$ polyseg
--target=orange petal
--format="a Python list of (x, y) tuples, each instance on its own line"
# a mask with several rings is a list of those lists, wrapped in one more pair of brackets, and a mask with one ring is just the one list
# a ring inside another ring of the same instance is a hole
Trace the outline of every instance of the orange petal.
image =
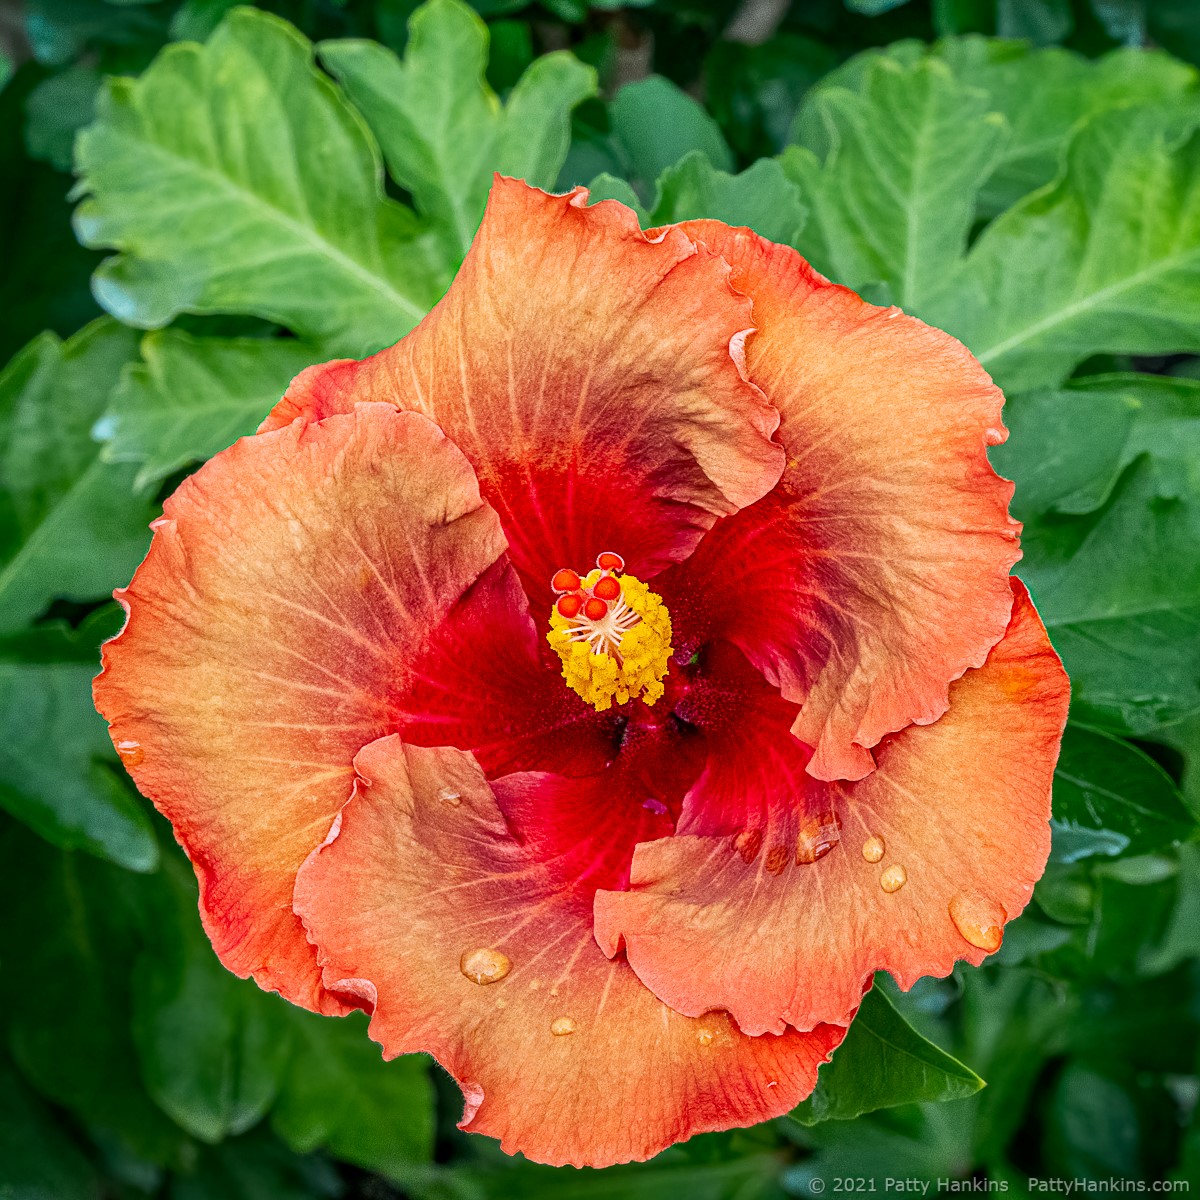
[(696, 1132), (747, 1125), (787, 1111), (812, 1089), (817, 1069), (845, 1032), (840, 1027), (748, 1039), (723, 1012), (692, 1020), (669, 1010), (641, 985), (625, 962), (605, 959), (590, 931), (590, 887), (571, 886), (581, 864), (547, 857), (543, 840), (517, 841), (497, 806), (521, 808), (530, 791), (575, 787), (574, 783), (540, 775), (509, 776), (489, 787), (471, 756), (449, 748), (415, 749), (394, 736), (368, 746), (355, 760), (361, 781), (326, 844), (301, 868), (294, 903), (319, 949), (327, 987), (357, 992), (374, 1008), (370, 1030), (388, 1057), (420, 1049), (432, 1053), (460, 1083), (467, 1101), (461, 1127), (499, 1138), (505, 1150), (555, 1164), (600, 1166), (646, 1157)]
[(587, 208), (584, 189), (553, 197), (514, 180), (497, 177), (479, 233), (446, 297), (425, 320), (396, 346), (360, 363), (341, 361), (300, 375), (262, 428), (276, 428), (298, 417), (314, 420), (361, 400), (381, 400), (428, 415), (460, 446), (477, 471), (483, 495), (499, 512), (513, 559), (532, 596), (550, 602), (548, 581), (557, 568), (587, 566), (605, 549), (621, 553), (630, 571), (644, 578), (686, 555), (714, 520), (760, 498), (777, 482), (783, 451), (770, 440), (779, 416), (741, 374), (743, 333), (751, 326), (749, 300), (730, 289), (728, 264), (677, 229), (649, 239), (630, 210), (611, 200)]
[(788, 698), (803, 704), (794, 733), (816, 750), (808, 771), (820, 779), (860, 779), (872, 769), (871, 749), (888, 732), (936, 720), (946, 709), (948, 684), (968, 668), (980, 666), (1006, 627), (1011, 606), (1007, 577), (1016, 558), (1019, 527), (1007, 514), (1013, 487), (992, 471), (985, 450), (1007, 437), (1001, 422), (1002, 395), (962, 344), (895, 309), (879, 309), (817, 275), (794, 251), (716, 222), (697, 220), (681, 227), (732, 263), (735, 287), (753, 297), (756, 332), (746, 344), (750, 376), (782, 414), (778, 435), (789, 456), (782, 481), (769, 500), (720, 524), (699, 549), (719, 565), (751, 547), (753, 560), (733, 567), (744, 603), (735, 607), (719, 635), (735, 641)]
[[(794, 768), (779, 783), (779, 793), (807, 778), (800, 800), (776, 805), (763, 825), (736, 837), (678, 836), (639, 846), (634, 856), (630, 892), (598, 891), (595, 903), (597, 940), (612, 954), (623, 944), (637, 976), (663, 1000), (685, 1014), (725, 1007), (748, 1034), (849, 1021), (874, 970), (888, 970), (905, 989), (924, 975), (946, 975), (960, 958), (977, 965), (999, 945), (1004, 923), (1023, 910), (1048, 858), (1051, 780), (1068, 704), (1067, 679), (1024, 588), (1014, 581), (1015, 604), (1008, 632), (984, 665), (953, 684), (949, 710), (934, 726), (911, 726), (880, 744), (877, 770), (859, 783), (822, 783)], [(831, 826), (840, 839), (827, 848)]]
[(463, 456), (426, 417), (364, 404), (353, 413), (242, 440), (197, 471), (167, 502), (148, 555), (129, 587), (116, 593), (129, 614), (123, 633), (106, 645), (94, 696), (139, 787), (172, 823), (198, 874), (204, 925), (225, 965), (308, 1007), (342, 1012), (344, 1004), (322, 992), (314, 953), (290, 905), (295, 874), (351, 792), (353, 755), (364, 745), (395, 728), (388, 699), (402, 688), (415, 654), (453, 605), (501, 605), (515, 585), (496, 514), (481, 500), (472, 470)]

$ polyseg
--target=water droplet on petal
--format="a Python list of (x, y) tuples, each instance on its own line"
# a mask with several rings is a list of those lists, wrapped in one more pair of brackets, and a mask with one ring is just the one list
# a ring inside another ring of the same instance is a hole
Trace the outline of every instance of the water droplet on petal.
[(443, 802), (453, 807), (459, 807), (462, 801), (461, 793), (453, 789), (444, 786), (438, 793), (438, 799)]
[(657, 815), (661, 816), (666, 815), (668, 811), (667, 807), (662, 801), (655, 798), (648, 798), (643, 803), (643, 808)]
[(576, 1024), (572, 1018), (563, 1016), (555, 1019), (551, 1025), (551, 1033), (557, 1037), (573, 1034), (576, 1030)]
[(512, 968), (511, 960), (500, 951), (489, 948), (479, 948), (463, 952), (460, 961), (460, 969), (463, 975), (476, 984), (485, 985), (494, 983), (504, 978)]
[(862, 857), (869, 863), (878, 863), (883, 858), (886, 847), (883, 839), (877, 836), (872, 836), (865, 841), (862, 847)]
[(907, 882), (907, 874), (905, 868), (899, 864), (893, 864), (884, 870), (880, 877), (880, 885), (885, 892), (894, 893), (901, 889)]
[(770, 848), (767, 854), (764, 864), (767, 871), (774, 875), (780, 874), (788, 864), (790, 853), (787, 847), (781, 845), (777, 845)]
[(753, 862), (759, 852), (762, 842), (762, 830), (748, 830), (741, 831), (732, 839), (731, 846), (747, 864)]
[(702, 1028), (697, 1032), (697, 1041), (703, 1046), (709, 1045), (713, 1041), (714, 1035), (710, 1029)]
[(116, 750), (122, 762), (126, 768), (132, 768), (141, 764), (144, 760), (145, 755), (144, 750), (140, 743), (135, 740), (121, 740), (116, 743)]
[(1003, 927), (1008, 915), (1002, 905), (978, 894), (959, 892), (950, 902), (948, 908), (952, 921), (965, 940), (972, 945), (989, 953), (993, 953), (1000, 948), (1003, 938)]
[(797, 865), (810, 865), (818, 861), (831, 851), (840, 842), (840, 824), (835, 814), (829, 813), (824, 815), (811, 817), (804, 822), (798, 836), (795, 860)]

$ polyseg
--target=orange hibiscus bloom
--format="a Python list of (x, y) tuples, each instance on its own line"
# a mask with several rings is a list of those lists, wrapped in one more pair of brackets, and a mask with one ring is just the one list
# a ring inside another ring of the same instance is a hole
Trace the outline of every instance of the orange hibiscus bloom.
[(148, 556), (121, 599), (128, 623), (106, 647), (95, 698), (138, 785), (172, 823), (198, 874), (203, 923), (225, 965), (298, 1004), (333, 1015), (364, 1007), (386, 1055), (430, 1051), (462, 1085), (465, 1126), (544, 1162), (598, 1165), (645, 1157), (695, 1132), (753, 1123), (793, 1108), (844, 1033), (876, 968), (908, 983), (996, 950), (1005, 921), (1022, 910), (1047, 858), (1050, 782), (1068, 701), (1066, 678), (1024, 589), (1010, 578), (1019, 532), (985, 450), (1002, 439), (1001, 395), (961, 344), (897, 311), (875, 308), (818, 275), (792, 250), (711, 221), (643, 233), (627, 208), (498, 180), (475, 244), (445, 298), (411, 335), (371, 359), (318, 365), (300, 375), (260, 429), (201, 467), (166, 504)]

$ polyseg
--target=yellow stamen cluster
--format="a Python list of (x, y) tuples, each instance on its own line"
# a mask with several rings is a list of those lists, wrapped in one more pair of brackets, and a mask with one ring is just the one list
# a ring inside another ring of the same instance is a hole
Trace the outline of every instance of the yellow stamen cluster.
[[(661, 598), (635, 577), (623, 574), (619, 579), (624, 606), (640, 619), (630, 627), (616, 630), (606, 639), (600, 639), (610, 648), (595, 653), (587, 638), (590, 623), (582, 615), (569, 619), (553, 608), (551, 614), (548, 641), (561, 658), (563, 678), (574, 691), (600, 712), (639, 696), (647, 705), (653, 705), (664, 693), (664, 682), (673, 648), (671, 644), (672, 628), (669, 614)], [(585, 588), (591, 589), (603, 573), (597, 568), (582, 581)], [(604, 622), (596, 622), (590, 628), (602, 629)]]

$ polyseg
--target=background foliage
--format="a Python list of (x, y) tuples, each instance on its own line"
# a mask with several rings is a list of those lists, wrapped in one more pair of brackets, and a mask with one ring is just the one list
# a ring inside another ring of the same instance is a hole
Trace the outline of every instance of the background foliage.
[[(0, 11), (0, 206), (0, 579), (0, 1197), (11, 1200), (557, 1196), (801, 1197), (834, 1176), (988, 1179), (1024, 1193), (1029, 1178), (1199, 1178), (1200, 853), (1200, 213), (1200, 7), (1191, 0), (712, 0), (429, 0), (272, 0), (255, 10), (220, 0), (30, 0)], [(199, 462), (253, 427), (301, 366), (336, 355), (361, 355), (397, 340), (440, 296), (470, 240), (496, 168), (549, 188), (587, 182), (658, 222), (712, 215), (795, 245), (824, 272), (880, 303), (896, 303), (962, 338), (1008, 391), (1012, 437), (994, 462), (1018, 483), (1014, 508), (1027, 527), (1021, 566), (1074, 680), (1073, 712), (1055, 785), (1054, 857), (1031, 905), (990, 965), (899, 994), (882, 979), (812, 1097), (794, 1115), (745, 1132), (701, 1137), (644, 1165), (599, 1172), (556, 1171), (502, 1158), (491, 1142), (458, 1134), (456, 1089), (420, 1057), (384, 1065), (358, 1022), (312, 1018), (223, 971), (199, 929), (192, 875), (163, 825), (131, 788), (89, 703), (98, 645), (120, 622), (108, 595), (140, 561), (159, 502)]]

